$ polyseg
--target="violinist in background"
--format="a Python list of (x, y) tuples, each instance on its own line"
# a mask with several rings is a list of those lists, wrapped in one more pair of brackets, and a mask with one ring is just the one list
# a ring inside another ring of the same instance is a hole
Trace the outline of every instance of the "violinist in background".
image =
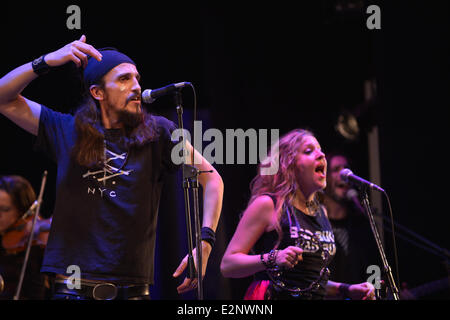
[[(0, 176), (0, 236), (1, 240), (0, 255), (0, 300), (13, 299), (18, 286), (23, 263), (30, 234), (35, 210), (30, 212), (30, 208), (36, 200), (36, 195), (31, 185), (27, 180), (20, 176)], [(47, 276), (40, 272), (44, 251), (47, 241), (49, 228), (51, 221), (50, 219), (41, 219), (40, 216), (36, 222), (34, 236), (20, 295), (20, 299), (26, 299), (39, 300), (47, 298), (49, 288)]]

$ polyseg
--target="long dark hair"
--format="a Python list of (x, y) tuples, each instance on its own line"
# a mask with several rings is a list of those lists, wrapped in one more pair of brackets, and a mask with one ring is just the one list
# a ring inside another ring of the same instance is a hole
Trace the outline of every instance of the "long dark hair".
[[(102, 125), (100, 108), (99, 104), (91, 95), (89, 91), (85, 87), (84, 92), (84, 97), (81, 104), (75, 113), (75, 128), (77, 136), (75, 144), (72, 151), (77, 162), (82, 166), (89, 167), (101, 167), (104, 161), (104, 129)], [(123, 138), (126, 146), (129, 150), (133, 147), (139, 147), (151, 141), (153, 141), (158, 137), (158, 133), (154, 117), (143, 109), (143, 120), (137, 127), (124, 126), (123, 131)], [(104, 89), (103, 78), (97, 85)]]

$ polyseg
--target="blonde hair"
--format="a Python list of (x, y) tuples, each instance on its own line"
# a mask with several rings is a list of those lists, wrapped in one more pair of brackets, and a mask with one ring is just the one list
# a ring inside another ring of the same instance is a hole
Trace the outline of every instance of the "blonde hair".
[[(260, 164), (258, 168), (258, 175), (250, 182), (251, 196), (249, 201), (249, 205), (258, 197), (264, 195), (268, 195), (275, 200), (275, 228), (279, 236), (278, 242), (275, 247), (277, 247), (281, 239), (282, 233), (280, 222), (284, 204), (291, 204), (296, 192), (298, 188), (296, 177), (296, 157), (305, 138), (309, 136), (315, 137), (313, 133), (307, 130), (301, 129), (295, 129), (281, 137), (271, 148), (269, 155)], [(261, 174), (261, 170), (269, 164), (272, 164), (278, 160), (278, 169), (276, 173), (272, 175), (267, 175)]]

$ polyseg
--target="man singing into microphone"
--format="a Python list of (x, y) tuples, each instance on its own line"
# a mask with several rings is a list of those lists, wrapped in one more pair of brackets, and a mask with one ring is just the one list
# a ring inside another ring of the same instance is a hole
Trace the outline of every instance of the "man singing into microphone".
[[(56, 198), (52, 226), (41, 271), (55, 275), (53, 298), (76, 299), (150, 299), (149, 285), (153, 283), (153, 266), (157, 213), (164, 176), (179, 168), (171, 161), (171, 151), (176, 142), (171, 142), (171, 133), (175, 128), (174, 123), (164, 118), (148, 114), (141, 106), (140, 76), (134, 61), (124, 54), (112, 49), (97, 49), (86, 43), (86, 37), (82, 36), (79, 40), (68, 44), (62, 48), (15, 69), (0, 79), (0, 112), (21, 127), (36, 136), (36, 148), (46, 153), (58, 164)], [(40, 75), (71, 61), (84, 70), (84, 83), (88, 92), (87, 97), (74, 116), (53, 111), (46, 107), (23, 97), (21, 93), (28, 84)], [(196, 166), (199, 170), (213, 172), (200, 175), (199, 180), (204, 192), (202, 232), (202, 274), (205, 272), (222, 206), (223, 183), (219, 173), (195, 150)], [(66, 274), (68, 266), (76, 266), (81, 271), (81, 286), (69, 282)], [(177, 289), (179, 293), (194, 289), (197, 283), (195, 279), (186, 278)], [(181, 275), (187, 264), (186, 257), (175, 272), (175, 276)], [(191, 150), (188, 141), (186, 147)]]

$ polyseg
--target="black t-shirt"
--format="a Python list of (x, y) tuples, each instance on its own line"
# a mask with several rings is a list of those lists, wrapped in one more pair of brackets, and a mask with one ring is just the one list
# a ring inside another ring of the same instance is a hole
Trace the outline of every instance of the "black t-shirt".
[[(316, 211), (314, 216), (307, 215), (298, 209), (294, 208), (291, 213), (295, 215), (299, 224), (301, 233), (298, 235), (302, 237), (304, 242), (302, 246), (303, 252), (303, 261), (299, 262), (294, 268), (282, 271), (281, 280), (290, 287), (298, 287), (302, 289), (306, 288), (319, 278), (321, 270), (331, 261), (336, 251), (333, 232), (329, 222), (322, 207)], [(288, 214), (285, 206), (281, 218), (282, 238), (278, 249), (283, 249), (287, 247), (296, 245), (295, 240), (291, 238), (291, 231), (290, 227), (296, 225), (294, 217), (291, 217), (291, 223), (289, 223)], [(274, 230), (265, 234), (258, 240), (253, 249), (256, 254), (266, 253), (273, 249), (278, 239), (278, 233)], [(312, 299), (323, 299), (326, 292), (326, 285), (329, 279), (325, 275), (320, 283), (320, 288), (312, 292)], [(286, 293), (273, 291), (274, 299), (290, 299), (295, 298)], [(270, 279), (264, 271), (255, 275), (255, 279)], [(320, 242), (320, 246), (311, 240), (310, 234), (317, 236)], [(321, 247), (328, 252), (328, 257), (325, 261), (322, 256), (322, 251)]]
[(98, 170), (80, 166), (71, 155), (76, 137), (73, 115), (58, 113), (42, 106), (36, 148), (44, 152), (57, 163), (56, 196), (52, 225), (41, 271), (69, 275), (67, 267), (74, 265), (79, 267), (82, 278), (93, 279), (102, 279), (138, 283), (153, 283), (153, 267), (156, 225), (160, 195), (165, 174), (173, 172), (178, 168), (171, 160), (171, 151), (174, 144), (171, 140), (171, 133), (175, 128), (174, 123), (163, 117), (153, 116), (159, 132), (159, 137), (141, 147), (129, 150), (122, 144), (120, 129), (105, 130), (106, 149), (105, 154), (106, 166)]
[(330, 279), (337, 282), (342, 282), (351, 284), (365, 282), (371, 274), (366, 272), (369, 265), (380, 265), (379, 256), (373, 234), (368, 219), (365, 218), (364, 213), (355, 210), (350, 206), (348, 206), (349, 214), (343, 219), (336, 220), (330, 219), (335, 236), (337, 251), (335, 256), (329, 267), (331, 272)]

